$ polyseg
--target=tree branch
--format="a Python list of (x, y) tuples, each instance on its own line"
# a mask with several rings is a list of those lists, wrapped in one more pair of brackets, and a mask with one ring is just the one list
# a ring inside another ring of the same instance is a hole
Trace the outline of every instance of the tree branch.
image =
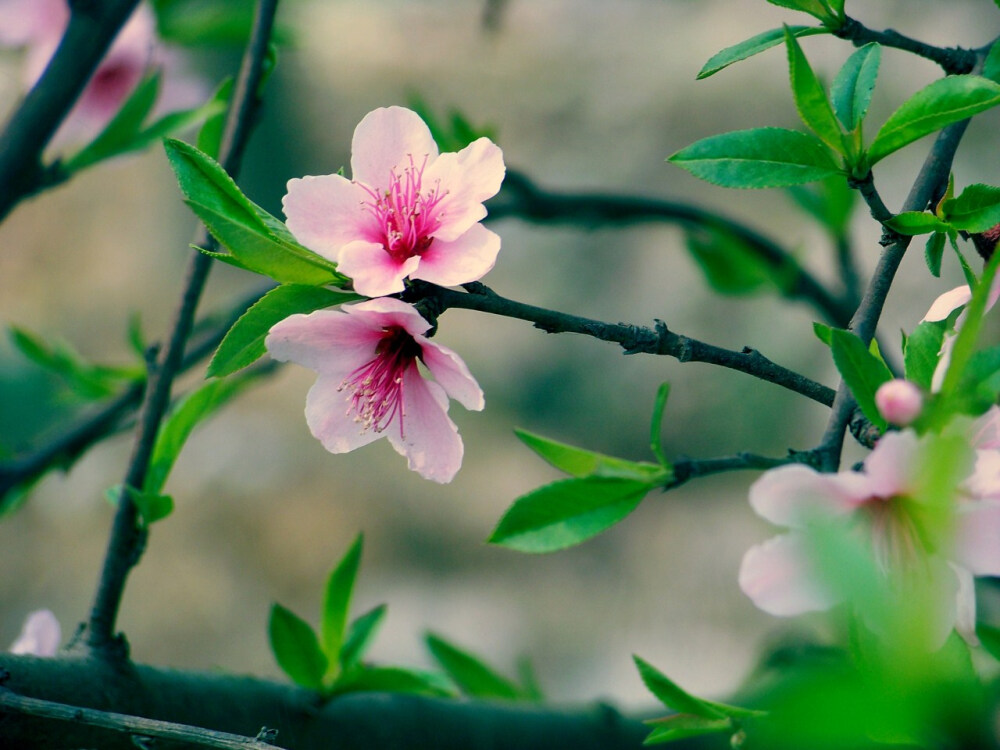
[(663, 321), (657, 321), (655, 328), (622, 323), (612, 324), (520, 303), (500, 296), (481, 283), (468, 284), (464, 293), (424, 283), (414, 284), (410, 297), (424, 303), (425, 310), (432, 318), (449, 308), (462, 308), (529, 321), (539, 328), (550, 333), (573, 332), (620, 344), (627, 354), (644, 353), (671, 356), (682, 362), (700, 362), (717, 365), (746, 373), (796, 392), (827, 406), (832, 405), (835, 395), (833, 390), (795, 372), (774, 363), (755, 350), (746, 348), (739, 352), (719, 347), (669, 331)]
[(723, 231), (738, 238), (776, 273), (789, 280), (786, 296), (810, 303), (829, 323), (840, 326), (846, 325), (854, 309), (847, 297), (838, 297), (803, 267), (794, 256), (773, 240), (740, 222), (698, 207), (677, 202), (646, 197), (597, 193), (556, 193), (542, 189), (526, 175), (518, 171), (508, 169), (501, 194), (487, 203), (490, 220), (514, 217), (538, 223), (567, 223), (584, 226), (661, 221), (675, 223), (684, 227)]
[(903, 35), (893, 30), (877, 31), (870, 29), (852, 17), (846, 17), (844, 23), (838, 28), (830, 30), (835, 36), (850, 41), (857, 47), (873, 42), (912, 53), (938, 64), (946, 74), (966, 74), (972, 71), (977, 61), (977, 50), (967, 49), (959, 47), (945, 48), (937, 47)]
[[(179, 369), (186, 344), (192, 329), (195, 312), (211, 266), (211, 258), (197, 251), (192, 258), (179, 307), (165, 351), (150, 369), (144, 401), (139, 413), (135, 443), (118, 501), (118, 506), (86, 633), (86, 646), (91, 651), (112, 658), (123, 658), (128, 654), (124, 640), (115, 638), (114, 629), (128, 573), (138, 561), (145, 543), (145, 532), (139, 521), (137, 509), (126, 488), (143, 488), (157, 432), (169, 400), (173, 379)], [(278, 0), (259, 0), (250, 39), (240, 69), (220, 148), (220, 162), (231, 175), (237, 172), (257, 104), (259, 86)], [(204, 228), (194, 244), (207, 247), (210, 239)]]
[(681, 458), (673, 462), (673, 475), (670, 481), (664, 486), (665, 490), (674, 489), (693, 479), (725, 472), (744, 470), (766, 470), (790, 464), (799, 463), (810, 464), (814, 458), (809, 452), (791, 451), (788, 456), (781, 458), (771, 457), (745, 452), (730, 456), (702, 459)]
[[(639, 750), (648, 730), (640, 721), (623, 716), (607, 704), (577, 709), (548, 708), (530, 704), (441, 699), (394, 693), (346, 693), (321, 704), (316, 693), (290, 685), (214, 672), (185, 672), (90, 658), (44, 658), (1, 654), (0, 670), (7, 673), (5, 687), (19, 695), (99, 711), (108, 711), (252, 738), (262, 726), (276, 731), (279, 746), (293, 750), (369, 750), (377, 748), (456, 750)], [(0, 708), (3, 739), (12, 747), (30, 747), (36, 750), (63, 750), (68, 747), (99, 747), (103, 750), (136, 750), (130, 739), (121, 733), (7, 712)]]
[(43, 179), (41, 160), (42, 152), (81, 93), (120, 29), (138, 4), (138, 0), (106, 0), (102, 2), (76, 0), (69, 3), (71, 12), (67, 28), (51, 60), (40, 78), (10, 119), (0, 138), (0, 221), (23, 198), (33, 193)]

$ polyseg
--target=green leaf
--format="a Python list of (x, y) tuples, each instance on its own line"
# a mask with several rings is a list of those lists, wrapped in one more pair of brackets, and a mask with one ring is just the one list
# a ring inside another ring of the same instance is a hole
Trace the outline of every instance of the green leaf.
[(819, 0), (767, 0), (770, 4), (807, 13), (822, 21), (829, 17), (827, 10)]
[(343, 557), (331, 572), (326, 585), (322, 611), (320, 634), (322, 648), (328, 659), (330, 668), (336, 669), (343, 642), (353, 590), (359, 567), (363, 546), (363, 535), (359, 534)]
[(930, 391), (934, 372), (937, 365), (945, 330), (945, 326), (942, 321), (928, 321), (919, 324), (907, 338), (904, 353), (904, 366), (905, 378), (914, 383), (925, 390)]
[(840, 329), (831, 329), (831, 345), (834, 361), (838, 370), (850, 389), (859, 407), (867, 418), (881, 430), (885, 431), (887, 424), (877, 409), (874, 398), (876, 391), (881, 384), (892, 379), (892, 374), (881, 360), (872, 354), (858, 337), (847, 331)]
[(691, 714), (676, 714), (659, 719), (645, 720), (647, 724), (655, 725), (654, 729), (644, 741), (644, 745), (660, 744), (703, 735), (724, 732), (733, 732), (734, 728), (733, 722), (729, 717), (719, 718), (702, 717)]
[(637, 655), (632, 656), (643, 682), (652, 694), (667, 707), (682, 714), (692, 714), (696, 716), (713, 719), (722, 719), (727, 718), (725, 713), (711, 703), (691, 695), (677, 685), (657, 669)]
[(832, 347), (832, 327), (828, 325), (817, 322), (813, 322), (813, 331), (816, 337), (828, 347)]
[(737, 188), (756, 188), (779, 187), (810, 182), (831, 176), (841, 171), (827, 147), (818, 139), (811, 135), (781, 128), (768, 127), (726, 133), (701, 140), (673, 154), (668, 160), (699, 178), (724, 187)]
[(227, 380), (217, 380), (205, 384), (185, 397), (164, 421), (157, 435), (143, 489), (145, 494), (157, 494), (161, 492), (172, 467), (190, 434), (196, 425), (227, 403), (251, 381), (252, 377), (240, 377)]
[(350, 670), (359, 664), (375, 636), (383, 620), (387, 610), (387, 604), (380, 604), (352, 621), (348, 628), (340, 650), (339, 659), (342, 670)]
[[(984, 77), (1000, 84), (1000, 44), (994, 43), (991, 47), (989, 52), (984, 62), (982, 73)], [(1000, 5), (1000, 0), (995, 0), (999, 7)]]
[(915, 211), (909, 211), (896, 214), (886, 221), (885, 225), (900, 234), (907, 235), (916, 235), (934, 232), (946, 232), (949, 228), (949, 224), (940, 219), (932, 213)]
[(343, 673), (340, 679), (334, 682), (328, 693), (332, 695), (353, 692), (376, 692), (416, 694), (437, 697), (454, 697), (454, 692), (447, 680), (440, 675), (425, 671), (398, 667), (365, 667)]
[(207, 369), (207, 377), (219, 377), (233, 373), (251, 364), (266, 353), (265, 340), (271, 326), (291, 315), (299, 313), (307, 313), (361, 299), (357, 294), (335, 291), (322, 287), (294, 284), (285, 284), (270, 290), (243, 314), (226, 334), (215, 353)]
[(943, 218), (954, 228), (972, 233), (983, 232), (1000, 223), (1000, 187), (982, 184), (973, 184), (965, 188), (959, 196), (942, 201), (941, 208)]
[(967, 412), (976, 415), (986, 411), (991, 405), (995, 404), (1000, 393), (1000, 346), (993, 346), (973, 353), (969, 358), (956, 388), (957, 392), (964, 401), (963, 409)]
[(327, 667), (327, 659), (321, 650), (315, 633), (308, 624), (292, 612), (276, 602), (272, 607), (269, 622), (269, 632), (270, 646), (278, 664), (294, 683), (313, 690), (320, 690), (322, 686), (322, 679)]
[(670, 390), (669, 382), (663, 382), (658, 389), (651, 420), (650, 437), (650, 447), (661, 466), (672, 471), (672, 464), (667, 460), (662, 447), (662, 424), (663, 416)]
[(348, 279), (335, 271), (335, 264), (293, 241), (286, 229), (277, 229), (282, 223), (247, 199), (222, 167), (211, 158), (192, 146), (177, 140), (166, 140), (165, 145), (168, 158), (176, 175), (186, 202), (214, 236), (232, 255), (232, 264), (269, 276), (280, 283), (298, 283), (310, 285), (343, 284)]
[(134, 488), (119, 484), (105, 490), (105, 498), (113, 505), (117, 505), (121, 497), (123, 491), (127, 492), (130, 498), (139, 514), (141, 524), (146, 527), (155, 522), (169, 516), (174, 510), (174, 501), (171, 496), (139, 491)]
[(855, 131), (862, 123), (867, 113), (879, 70), (881, 55), (881, 47), (876, 41), (863, 46), (851, 55), (839, 71), (831, 86), (831, 97), (834, 110), (838, 119), (848, 132)]
[(214, 93), (211, 101), (218, 103), (219, 108), (217, 112), (206, 118), (197, 135), (196, 143), (197, 149), (214, 159), (218, 159), (221, 146), (221, 141), (224, 130), (228, 107), (234, 87), (234, 79), (230, 76), (223, 80)]
[(817, 78), (794, 35), (786, 27), (785, 34), (789, 65), (791, 86), (796, 107), (803, 122), (809, 128), (827, 145), (841, 154), (846, 154), (840, 123), (834, 113), (824, 88)]
[(748, 295), (760, 291), (776, 291), (784, 295), (791, 287), (791, 278), (796, 275), (798, 269), (790, 262), (783, 269), (763, 260), (758, 252), (743, 239), (728, 231), (713, 229), (686, 232), (686, 246), (714, 291), (726, 295)]
[(553, 552), (581, 543), (617, 523), (634, 510), (654, 484), (648, 481), (599, 477), (594, 476), (559, 481), (539, 488), (521, 497), (508, 509), (488, 541), (522, 552), (535, 553)]
[(670, 477), (664, 466), (646, 462), (634, 462), (583, 449), (556, 441), (519, 429), (514, 429), (516, 436), (527, 446), (554, 467), (574, 477), (599, 477), (629, 479), (652, 482), (664, 482)]
[(1000, 104), (1000, 84), (982, 77), (973, 75), (956, 75), (937, 80), (916, 93), (893, 113), (878, 132), (868, 151), (868, 162), (872, 165), (917, 139)]
[(952, 356), (940, 392), (946, 396), (951, 395), (965, 376), (965, 369), (975, 350), (987, 303), (1000, 261), (1000, 253), (994, 253), (986, 265), (977, 285), (973, 289), (972, 298), (966, 307), (966, 318), (956, 337), (952, 352)]
[(476, 656), (455, 646), (436, 634), (428, 632), (425, 636), (425, 642), (434, 659), (465, 695), (473, 698), (511, 700), (518, 700), (524, 697), (519, 687), (509, 680), (496, 672)]
[(697, 75), (697, 79), (704, 79), (735, 63), (743, 60), (783, 43), (785, 36), (785, 29), (797, 38), (819, 34), (829, 33), (827, 29), (820, 27), (791, 26), (767, 31), (724, 49), (712, 56), (705, 64)]
[(996, 660), (1000, 661), (1000, 628), (980, 622), (976, 626), (976, 633), (984, 650), (985, 650)]
[(798, 205), (822, 224), (835, 239), (846, 238), (850, 228), (850, 221), (857, 202), (857, 191), (850, 189), (842, 176), (836, 175), (817, 182), (815, 189), (811, 186), (790, 186), (787, 190)]
[(946, 233), (942, 232), (935, 232), (930, 235), (925, 245), (925, 262), (931, 274), (936, 277), (940, 277), (941, 267), (946, 238)]

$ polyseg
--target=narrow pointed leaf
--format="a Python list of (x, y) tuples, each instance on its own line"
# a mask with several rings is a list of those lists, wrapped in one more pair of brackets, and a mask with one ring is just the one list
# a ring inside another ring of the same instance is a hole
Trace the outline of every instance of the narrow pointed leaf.
[(323, 604), (320, 633), (322, 647), (332, 666), (337, 662), (343, 642), (354, 585), (359, 567), (363, 546), (363, 535), (359, 534), (343, 557), (330, 574), (326, 586)]
[(690, 714), (711, 719), (726, 719), (726, 715), (711, 703), (691, 695), (678, 686), (665, 675), (640, 657), (633, 655), (633, 659), (643, 682), (653, 695), (667, 707), (682, 714)]
[(655, 401), (651, 423), (650, 447), (660, 464), (666, 468), (671, 468), (671, 464), (666, 458), (662, 446), (662, 420), (670, 390), (669, 382), (663, 382), (658, 389)]
[(785, 32), (785, 40), (788, 56), (791, 86), (796, 107), (802, 120), (823, 142), (836, 151), (845, 153), (840, 123), (834, 113), (824, 88), (817, 78), (794, 35), (786, 27)]
[(799, 269), (791, 262), (786, 263), (783, 267), (763, 259), (758, 251), (741, 238), (723, 229), (711, 229), (686, 232), (686, 247), (714, 291), (724, 295), (739, 296), (768, 292), (787, 293), (792, 287), (793, 280), (798, 276)]
[(973, 184), (965, 188), (959, 196), (944, 200), (941, 205), (941, 211), (946, 221), (956, 229), (963, 230), (971, 233), (984, 232), (1000, 223), (1000, 187), (982, 184)]
[(946, 326), (940, 321), (928, 321), (919, 324), (907, 338), (904, 353), (904, 369), (906, 379), (929, 391), (931, 387), (933, 375), (937, 365)]
[(219, 105), (219, 110), (207, 117), (198, 132), (196, 141), (197, 149), (214, 159), (218, 159), (228, 106), (234, 86), (234, 81), (233, 77), (228, 77), (218, 86), (211, 99)]
[(673, 154), (668, 160), (699, 178), (724, 187), (739, 188), (756, 188), (779, 187), (805, 183), (823, 179), (841, 171), (829, 150), (820, 140), (811, 135), (781, 128), (768, 127), (726, 133), (701, 140)]
[(553, 552), (581, 543), (619, 522), (636, 508), (653, 485), (645, 481), (596, 477), (586, 477), (559, 481), (542, 487), (521, 497), (508, 509), (490, 538), (489, 542), (524, 552), (535, 553)]
[(840, 329), (831, 329), (831, 345), (834, 361), (838, 370), (850, 389), (859, 407), (867, 418), (882, 431), (886, 428), (886, 422), (877, 409), (874, 398), (876, 391), (881, 384), (891, 379), (892, 375), (883, 362), (873, 355), (858, 337), (847, 331)]
[(447, 641), (434, 633), (426, 633), (425, 643), (435, 660), (444, 671), (455, 683), (465, 695), (474, 698), (487, 699), (520, 700), (523, 696), (521, 690), (512, 682), (495, 671), (479, 658)]
[(868, 151), (869, 164), (873, 165), (890, 154), (924, 136), (989, 109), (1000, 103), (1000, 84), (985, 78), (973, 75), (956, 75), (937, 80), (915, 94), (893, 113), (878, 132)]
[(296, 684), (310, 689), (319, 690), (322, 686), (322, 679), (327, 667), (327, 660), (321, 650), (315, 633), (308, 624), (292, 612), (276, 602), (272, 607), (269, 623), (269, 634), (271, 649), (280, 667)]
[(212, 377), (225, 376), (248, 366), (265, 354), (265, 339), (271, 327), (292, 314), (306, 313), (360, 299), (359, 295), (309, 285), (285, 284), (270, 290), (243, 314), (226, 334), (215, 353), (207, 369), (207, 376)]
[[(1000, 44), (994, 43), (991, 48), (984, 62), (982, 76), (994, 81), (1000, 83)], [(1000, 5), (1000, 0), (996, 0), (999, 7)]]
[(526, 445), (546, 461), (556, 468), (575, 477), (587, 477), (592, 476), (612, 478), (633, 479), (643, 481), (666, 481), (667, 477), (663, 466), (647, 462), (634, 462), (583, 449), (553, 440), (519, 429), (515, 429), (516, 436)]
[(770, 4), (807, 13), (821, 20), (827, 17), (828, 13), (819, 0), (767, 0)]
[(865, 118), (868, 110), (880, 67), (881, 47), (878, 43), (873, 42), (863, 46), (852, 54), (839, 71), (831, 86), (831, 99), (836, 116), (848, 132), (856, 130)]
[(212, 414), (228, 402), (251, 382), (252, 377), (240, 377), (227, 380), (218, 380), (207, 383), (185, 397), (164, 421), (157, 435), (143, 489), (146, 494), (156, 494), (160, 493), (175, 462), (189, 436), (197, 424)]
[(655, 727), (643, 744), (648, 745), (671, 742), (687, 738), (723, 732), (732, 732), (734, 728), (733, 722), (729, 717), (719, 718), (712, 718), (686, 714), (677, 714), (659, 719), (647, 720), (646, 723)]
[[(726, 48), (712, 56), (704, 65), (697, 75), (697, 79), (706, 78), (735, 63), (743, 60), (781, 44), (785, 38), (785, 29), (780, 28), (767, 31)], [(829, 31), (822, 27), (791, 26), (786, 28), (793, 35), (798, 38), (819, 34), (825, 34)]]
[(387, 610), (387, 604), (380, 604), (352, 621), (346, 633), (339, 657), (341, 668), (345, 670), (349, 670), (360, 663), (383, 621)]

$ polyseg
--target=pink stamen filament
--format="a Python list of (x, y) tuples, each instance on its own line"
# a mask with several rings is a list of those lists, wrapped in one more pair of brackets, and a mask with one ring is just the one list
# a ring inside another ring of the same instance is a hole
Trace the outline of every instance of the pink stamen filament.
[(349, 390), (347, 415), (362, 426), (362, 433), (371, 430), (382, 433), (398, 415), (400, 434), (403, 438), (403, 419), (405, 412), (403, 377), (406, 370), (414, 365), (422, 350), (409, 333), (400, 327), (386, 328), (384, 335), (375, 347), (375, 357), (348, 374), (337, 390)]
[(441, 192), (439, 182), (435, 182), (433, 189), (423, 190), (422, 178), (428, 159), (426, 155), (418, 167), (410, 154), (408, 165), (399, 176), (394, 169), (390, 172), (388, 189), (381, 192), (361, 184), (372, 200), (363, 205), (373, 216), (385, 250), (398, 263), (425, 251), (433, 242), (433, 233), (441, 225), (441, 213), (438, 209), (439, 204), (448, 191)]

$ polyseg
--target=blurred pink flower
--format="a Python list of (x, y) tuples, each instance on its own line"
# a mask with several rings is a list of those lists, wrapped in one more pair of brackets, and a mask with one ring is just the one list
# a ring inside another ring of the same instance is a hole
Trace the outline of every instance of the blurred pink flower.
[[(181, 72), (182, 62), (178, 55), (158, 43), (154, 16), (147, 4), (140, 4), (121, 30), (55, 137), (55, 144), (79, 143), (92, 139), (110, 120), (142, 79), (154, 68), (161, 68), (165, 73), (157, 109), (160, 113), (195, 106), (207, 96), (206, 86)], [(0, 44), (26, 47), (26, 53), (22, 77), (25, 88), (29, 88), (39, 79), (52, 56), (69, 21), (68, 0), (0, 0)]]
[(923, 395), (919, 387), (907, 380), (896, 378), (883, 383), (875, 392), (875, 401), (879, 412), (885, 420), (894, 425), (903, 426), (911, 424), (919, 415), (923, 407)]
[(339, 264), (339, 270), (353, 279), (356, 291), (371, 298), (403, 291), (405, 277), (451, 286), (478, 280), (493, 267), (501, 245), (500, 238), (479, 223), (487, 214), (483, 201), (497, 193), (506, 172), (501, 150), (487, 138), (478, 139), (459, 152), (440, 154), (428, 127), (415, 112), (398, 106), (373, 110), (356, 127), (352, 143), (352, 181), (337, 174), (290, 179), (283, 203), (289, 229), (302, 244)]
[[(316, 371), (318, 376), (307, 397), (306, 418), (313, 435), (332, 453), (347, 452), (385, 436), (396, 451), (407, 458), (410, 469), (429, 479), (443, 483), (451, 480), (461, 466), (463, 445), (456, 427), (447, 415), (449, 395), (473, 411), (485, 407), (482, 391), (462, 360), (452, 350), (432, 342), (423, 335), (431, 326), (412, 305), (388, 297), (302, 315), (293, 315), (272, 327), (265, 342), (272, 357), (282, 361), (293, 361)], [(420, 361), (436, 380), (426, 381), (417, 366)]]
[(50, 610), (44, 609), (31, 612), (26, 619), (19, 636), (9, 649), (10, 653), (17, 654), (26, 654), (47, 657), (53, 656), (57, 653), (61, 639), (61, 630), (60, 625), (54, 614)]
[[(937, 297), (921, 321), (935, 322), (945, 320), (956, 309), (968, 304), (972, 297), (972, 293), (969, 285), (961, 285)], [(941, 388), (950, 362), (952, 350), (958, 333), (963, 325), (966, 315), (964, 310), (955, 321), (954, 331), (946, 331), (939, 354), (939, 359), (932, 378), (931, 390), (936, 392)], [(995, 278), (987, 300), (985, 311), (989, 311), (996, 303), (1000, 295), (1000, 273)]]
[(848, 523), (853, 533), (862, 533), (879, 569), (886, 575), (914, 574), (925, 582), (934, 582), (945, 599), (940, 612), (931, 613), (934, 634), (942, 643), (953, 627), (970, 639), (974, 638), (975, 614), (973, 575), (1000, 576), (1000, 473), (993, 457), (1000, 458), (995, 451), (978, 451), (975, 468), (959, 489), (961, 495), (955, 506), (953, 539), (948, 549), (939, 549), (925, 527), (927, 511), (919, 497), (921, 442), (911, 430), (887, 433), (864, 462), (863, 471), (822, 474), (804, 465), (790, 465), (766, 472), (750, 489), (750, 503), (758, 515), (791, 531), (750, 549), (743, 558), (738, 584), (761, 610), (784, 617), (828, 608), (843, 601), (843, 594), (828, 584), (818, 567), (807, 530), (812, 524), (835, 520)]

